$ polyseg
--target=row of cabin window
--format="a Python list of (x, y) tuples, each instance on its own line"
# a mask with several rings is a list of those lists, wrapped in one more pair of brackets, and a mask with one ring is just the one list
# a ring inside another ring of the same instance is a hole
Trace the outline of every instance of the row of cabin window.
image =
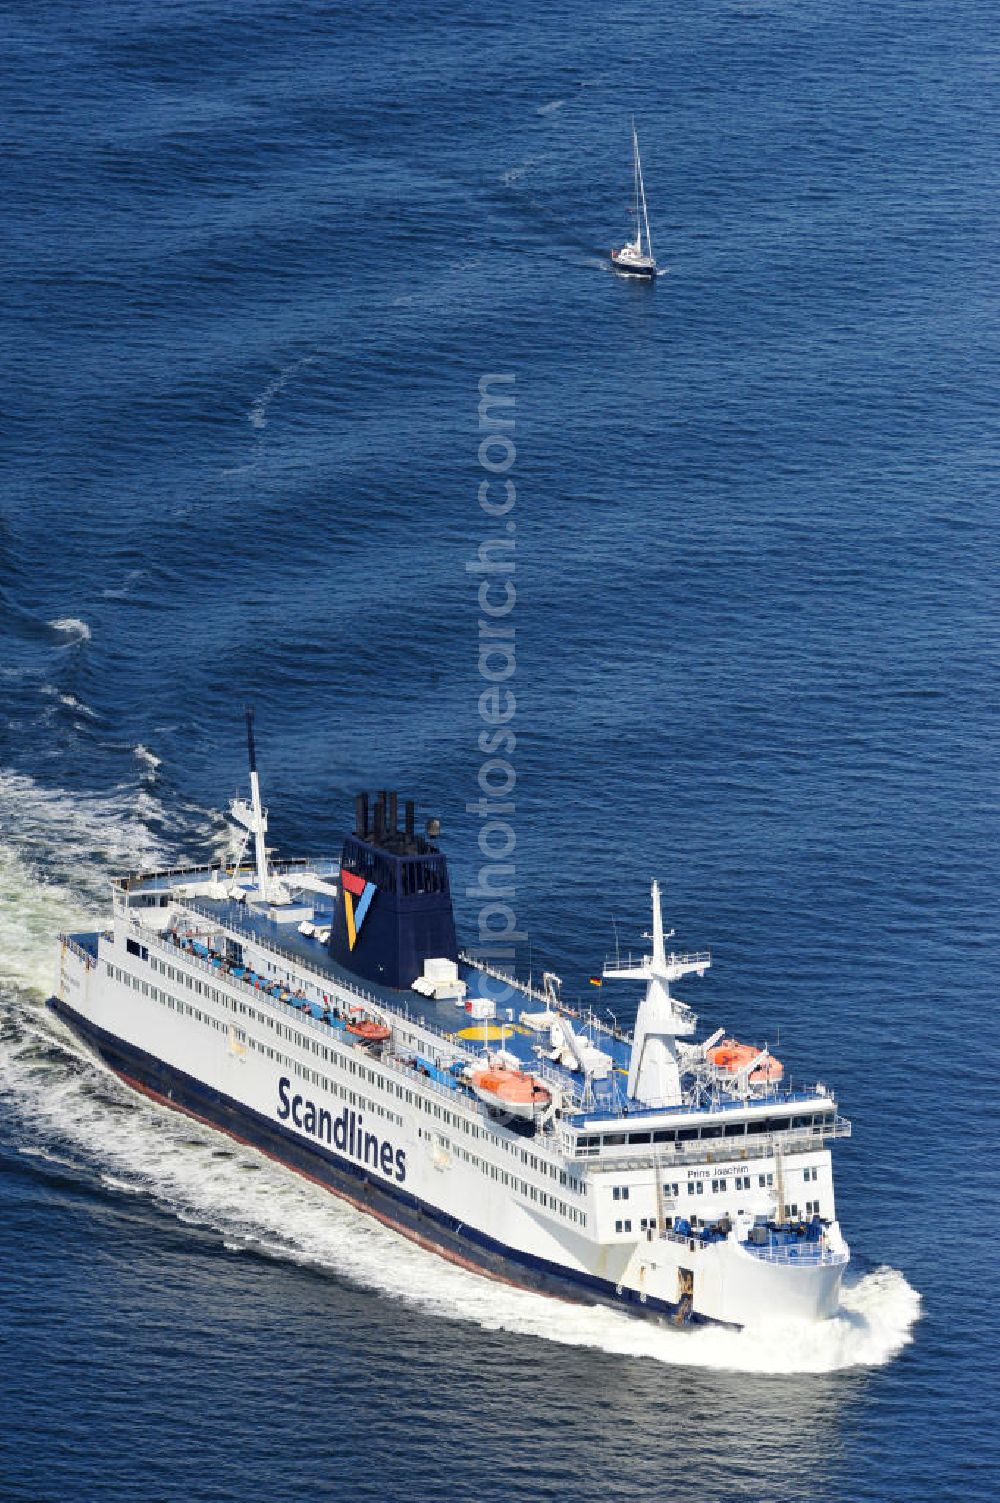
[(567, 1219), (580, 1224), (585, 1222), (585, 1215), (547, 1192), (516, 1178), (507, 1172), (467, 1151), (460, 1145), (452, 1145), (451, 1151), (478, 1169), (483, 1175), (513, 1188), (518, 1192), (547, 1209), (555, 1210)]
[[(248, 1003), (236, 1000), (186, 971), (153, 957), (151, 964), (153, 968), (170, 979), (191, 989), (198, 995), (203, 995), (219, 1005), (263, 1024), (282, 1037), (324, 1058), (329, 1063), (340, 1064), (337, 1054), (315, 1040), (303, 1036), (279, 1018), (256, 1010)], [(346, 1062), (350, 1072), (359, 1075), (373, 1085), (406, 1100), (409, 1105), (413, 1103), (413, 1093), (398, 1083), (390, 1082), (378, 1072), (352, 1058)], [(400, 1124), (403, 1119), (392, 1112), (380, 1111), (381, 1114)]]
[[(289, 1040), (322, 1055), (328, 1062), (339, 1063), (336, 1054), (313, 1040), (307, 1039), (278, 1020), (257, 1011), (247, 1003), (233, 999), (182, 969), (154, 959), (153, 968), (221, 1005), (265, 1024)], [(415, 1098), (418, 1105), (450, 1126), (459, 1127), (477, 1137), (481, 1134), (478, 1126), (423, 1096), (415, 1097), (413, 1092), (397, 1083), (386, 1081), (385, 1077), (354, 1059), (345, 1061), (352, 1074), (359, 1074), (371, 1083), (396, 1094), (412, 1106)], [(575, 1193), (583, 1194), (583, 1186), (565, 1171), (512, 1144), (504, 1144), (534, 1170), (541, 1170)], [(262, 1046), (261, 1051), (270, 1057), (280, 1059), (298, 1074), (346, 1099), (348, 1094), (318, 1074)], [(370, 1109), (402, 1126), (403, 1118), (372, 1103)], [(146, 984), (131, 977), (131, 973), (119, 972), (131, 984), (146, 989)], [(249, 1038), (250, 1046), (256, 1050), (258, 1046)], [(349, 1093), (353, 1105), (354, 1093)]]
[[(703, 1179), (692, 1179), (687, 1182), (687, 1195), (703, 1195), (707, 1181)], [(723, 1194), (728, 1193), (728, 1178), (711, 1179), (712, 1194)], [(751, 1175), (743, 1174), (735, 1177), (734, 1186), (735, 1190), (747, 1190), (751, 1188)], [(757, 1176), (759, 1188), (765, 1188), (773, 1185), (774, 1178), (773, 1173), (762, 1173)], [(675, 1195), (677, 1188), (674, 1184), (673, 1188)]]
[[(233, 1026), (232, 1031), (238, 1041), (250, 1049), (285, 1066), (290, 1072), (338, 1097), (355, 1108), (362, 1108), (399, 1126), (403, 1126), (403, 1118), (380, 1104), (330, 1080), (316, 1071), (303, 1067), (301, 1063), (258, 1041), (242, 1029)], [(140, 979), (116, 966), (108, 965), (108, 971), (116, 979), (174, 1011), (189, 1016), (222, 1032), (229, 1032), (224, 1022)]]
[[(734, 1187), (737, 1191), (751, 1189), (751, 1174), (737, 1174), (734, 1179)], [(712, 1178), (711, 1185), (713, 1194), (728, 1193), (728, 1177)], [(613, 1201), (629, 1200), (629, 1185), (616, 1185), (611, 1188)], [(701, 1179), (689, 1179), (687, 1183), (688, 1195), (703, 1194), (705, 1181)], [(680, 1190), (679, 1182), (664, 1182), (663, 1191), (667, 1197), (677, 1198)], [(773, 1185), (773, 1173), (758, 1174), (758, 1183), (761, 1188)], [(818, 1171), (813, 1168), (802, 1171), (805, 1181), (816, 1180)]]
[(582, 1136), (577, 1139), (577, 1146), (581, 1149), (633, 1145), (715, 1140), (720, 1138), (731, 1139), (746, 1136), (809, 1128), (831, 1130), (834, 1124), (834, 1116), (828, 1113), (817, 1115), (810, 1114), (696, 1127)]

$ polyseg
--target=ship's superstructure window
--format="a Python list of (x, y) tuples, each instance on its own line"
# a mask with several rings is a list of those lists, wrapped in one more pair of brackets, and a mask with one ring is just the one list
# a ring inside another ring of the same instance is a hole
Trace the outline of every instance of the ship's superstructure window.
[(804, 1169), (803, 1174), (805, 1182), (816, 1181), (818, 1177), (818, 1169), (814, 1167)]
[(771, 1173), (758, 1175), (758, 1182), (760, 1187), (764, 1187), (773, 1185), (773, 1173)]
[(696, 1194), (700, 1195), (704, 1193), (704, 1181), (700, 1180), (688, 1180), (688, 1195)]
[(726, 1178), (712, 1179), (712, 1192), (717, 1194), (720, 1193), (726, 1193), (728, 1189), (728, 1184)]
[(679, 1194), (679, 1182), (665, 1182), (663, 1185), (663, 1192), (666, 1196), (676, 1198)]
[(615, 1225), (615, 1230), (617, 1234), (630, 1233), (632, 1229), (632, 1224), (629, 1218), (624, 1220), (616, 1220)]
[(615, 1185), (612, 1191), (613, 1199), (617, 1201), (620, 1200), (627, 1200), (629, 1197), (629, 1186)]
[(582, 1157), (594, 1157), (601, 1151), (654, 1145), (674, 1145), (679, 1151), (689, 1143), (712, 1142), (721, 1138), (732, 1141), (734, 1146), (749, 1135), (756, 1139), (775, 1134), (793, 1131), (810, 1131), (814, 1137), (833, 1132), (836, 1126), (835, 1116), (828, 1112), (820, 1114), (759, 1118), (752, 1120), (741, 1118), (721, 1123), (654, 1129), (650, 1132), (636, 1130), (627, 1132), (614, 1131), (601, 1134), (582, 1134), (576, 1139), (575, 1150)]
[(737, 1175), (735, 1181), (735, 1188), (738, 1190), (749, 1190), (751, 1185), (751, 1180), (749, 1175)]

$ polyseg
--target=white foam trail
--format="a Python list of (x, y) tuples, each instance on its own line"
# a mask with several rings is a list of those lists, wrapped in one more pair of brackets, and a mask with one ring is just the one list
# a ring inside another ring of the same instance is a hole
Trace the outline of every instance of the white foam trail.
[[(0, 843), (46, 873), (55, 872), (91, 893), (103, 893), (110, 873), (124, 865), (149, 865), (169, 854), (136, 814), (143, 801), (149, 806), (150, 794), (134, 787), (120, 787), (105, 795), (48, 788), (22, 773), (0, 770)], [(161, 806), (152, 808), (157, 817), (164, 817)]]
[(47, 882), (37, 877), (23, 858), (8, 846), (0, 844), (0, 983), (44, 993), (50, 991), (54, 982), (58, 956), (57, 935), (61, 929), (81, 929), (88, 925), (86, 909), (67, 888), (56, 882)]
[(43, 788), (26, 775), (0, 770), (0, 981), (10, 988), (47, 994), (52, 990), (58, 957), (58, 932), (100, 927), (106, 920), (109, 897), (107, 885), (110, 872), (155, 864), (167, 854), (137, 816), (135, 789), (109, 797), (78, 795)]
[(70, 645), (74, 643), (91, 639), (91, 629), (87, 623), (77, 618), (61, 618), (47, 623), (52, 629), (65, 635), (70, 640), (64, 645)]
[(60, 690), (57, 686), (46, 683), (41, 686), (40, 691), (44, 696), (56, 699), (63, 705), (92, 720), (97, 720), (101, 718), (98, 712), (80, 700), (74, 695)]
[(304, 357), (285, 368), (269, 383), (252, 405), (248, 414), (248, 420), (255, 429), (262, 430), (266, 425), (268, 408), (273, 400), (284, 388), (300, 369), (314, 362), (318, 357), (313, 355)]
[(147, 747), (144, 744), (140, 743), (132, 748), (133, 754), (138, 761), (152, 771), (154, 771), (162, 765), (162, 759), (158, 757)]
[(554, 113), (565, 106), (565, 99), (558, 99), (549, 102), (537, 109), (536, 113), (541, 116), (546, 116)]

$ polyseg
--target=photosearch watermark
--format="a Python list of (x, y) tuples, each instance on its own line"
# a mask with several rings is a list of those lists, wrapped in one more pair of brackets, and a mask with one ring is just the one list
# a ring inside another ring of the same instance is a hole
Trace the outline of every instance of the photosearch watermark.
[[(465, 889), (467, 898), (479, 900), (477, 959), (489, 967), (513, 970), (517, 944), (528, 937), (518, 930), (514, 902), (516, 894), (516, 772), (513, 758), (516, 747), (516, 697), (512, 686), (516, 671), (516, 486), (513, 474), (517, 456), (515, 441), (515, 376), (511, 373), (483, 374), (478, 385), (479, 464), (484, 474), (478, 485), (478, 507), (485, 531), (474, 558), (465, 565), (468, 575), (478, 582), (477, 670), (481, 685), (478, 701), (479, 796), (465, 805), (468, 813), (479, 818), (478, 849), (483, 859), (476, 882)], [(481, 989), (497, 1005), (514, 995), (501, 977), (483, 975)]]

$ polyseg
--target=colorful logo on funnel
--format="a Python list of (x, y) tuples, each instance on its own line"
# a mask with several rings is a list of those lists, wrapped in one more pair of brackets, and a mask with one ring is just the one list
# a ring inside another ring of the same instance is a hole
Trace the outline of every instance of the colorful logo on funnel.
[(376, 885), (355, 874), (342, 870), (341, 879), (345, 908), (349, 948), (352, 952), (376, 891)]

